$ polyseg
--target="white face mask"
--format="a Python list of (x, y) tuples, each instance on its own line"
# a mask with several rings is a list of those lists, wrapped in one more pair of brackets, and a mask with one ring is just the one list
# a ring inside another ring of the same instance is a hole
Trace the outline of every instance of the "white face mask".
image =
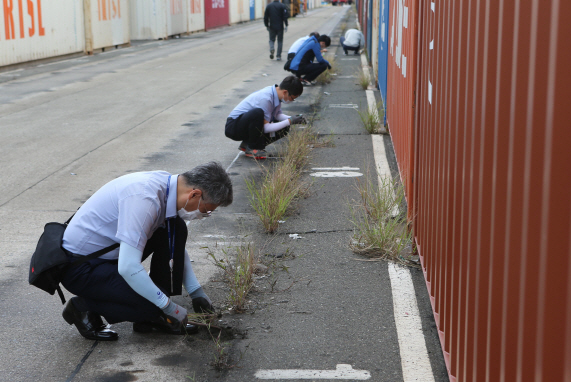
[(287, 100), (286, 102), (285, 97), (284, 95), (284, 99), (280, 101), (283, 102), (285, 104), (290, 104), (294, 101), (292, 100)]
[(182, 218), (182, 219), (186, 221), (195, 220), (195, 219), (199, 220), (205, 217), (210, 217), (212, 213), (208, 212), (204, 213), (200, 212), (199, 208), (198, 208), (200, 204), (200, 198), (198, 204), (197, 209), (190, 212), (186, 211), (185, 208), (189, 200), (188, 199), (185, 205), (185, 206), (178, 211), (178, 216)]

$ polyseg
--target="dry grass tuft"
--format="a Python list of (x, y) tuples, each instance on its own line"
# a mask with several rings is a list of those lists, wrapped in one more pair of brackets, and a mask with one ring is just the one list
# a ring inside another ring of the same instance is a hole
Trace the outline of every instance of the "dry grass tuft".
[(246, 308), (247, 295), (254, 286), (254, 280), (253, 276), (255, 272), (256, 266), (259, 262), (259, 255), (252, 243), (244, 243), (239, 246), (235, 247), (236, 255), (235, 261), (230, 260), (230, 250), (223, 249), (222, 251), (224, 256), (217, 257), (213, 252), (209, 252), (209, 256), (213, 259), (215, 265), (222, 270), (224, 280), (230, 288), (229, 302), (236, 313), (244, 312)]
[(399, 214), (399, 207), (404, 204), (404, 189), (402, 185), (387, 177), (380, 177), (379, 186), (371, 178), (371, 174), (367, 172), (362, 180), (357, 179), (355, 184), (361, 198), (357, 201), (353, 200), (349, 206), (351, 211), (354, 228), (354, 233), (350, 247), (354, 252), (371, 258), (389, 260), (408, 265), (416, 265), (410, 261), (412, 247), (412, 232), (408, 231), (406, 216)]
[(322, 85), (323, 85), (327, 84), (331, 82), (334, 76), (332, 75), (338, 73), (338, 70), (336, 61), (334, 57), (330, 55), (327, 56), (329, 57), (325, 57), (330, 64), (332, 69), (328, 69), (321, 73), (316, 79), (316, 83)]
[(382, 101), (376, 105), (376, 110), (371, 111), (368, 107), (363, 111), (358, 110), (359, 115), (365, 129), (369, 134), (378, 134), (381, 128), (381, 124), (384, 116), (382, 106)]

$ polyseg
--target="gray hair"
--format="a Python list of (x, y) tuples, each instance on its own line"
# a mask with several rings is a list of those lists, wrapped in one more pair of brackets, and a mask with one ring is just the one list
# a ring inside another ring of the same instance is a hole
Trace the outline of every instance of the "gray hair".
[(196, 187), (202, 191), (204, 200), (208, 203), (219, 205), (224, 207), (230, 205), (233, 200), (233, 194), (232, 183), (228, 175), (219, 162), (212, 161), (198, 166), (182, 174), (182, 178), (187, 186), (192, 186)]

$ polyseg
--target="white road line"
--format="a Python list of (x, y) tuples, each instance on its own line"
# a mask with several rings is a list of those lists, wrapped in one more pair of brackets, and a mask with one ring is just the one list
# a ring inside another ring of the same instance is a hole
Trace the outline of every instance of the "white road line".
[(373, 151), (379, 180), (381, 183), (381, 177), (391, 177), (390, 169), (386, 154), (383, 140), (383, 136), (376, 134), (372, 134)]
[[(390, 277), (393, 300), (395, 322), (397, 331), (402, 369), (404, 382), (414, 381), (433, 382), (434, 378), (429, 359), (416, 300), (414, 287), (409, 269), (389, 262), (388, 267)], [(374, 156), (379, 182), (385, 177), (391, 177), (390, 169), (385, 150), (382, 136), (373, 134), (372, 139)]]
[(258, 370), (255, 375), (257, 379), (268, 379), (272, 380), (281, 379), (279, 380), (288, 379), (308, 379), (315, 380), (319, 379), (340, 380), (367, 380), (371, 378), (370, 372), (363, 370), (353, 370), (351, 365), (343, 364), (338, 364), (335, 370), (304, 370), (300, 369), (282, 370)]
[(344, 166), (345, 167), (326, 167), (316, 168), (312, 168), (312, 170), (317, 171), (359, 171), (360, 169), (361, 168)]
[(392, 290), (395, 322), (397, 330), (403, 376), (403, 382), (415, 381), (432, 382), (434, 378), (427, 351), (413, 284), (409, 269), (403, 266), (389, 262), (388, 266)]
[(245, 153), (241, 151), (236, 155), (236, 156), (232, 162), (231, 163), (226, 170), (227, 173), (233, 165), (241, 154)]
[(327, 177), (325, 178), (334, 177), (358, 177), (363, 175), (362, 173), (354, 171), (326, 171), (322, 172), (318, 172), (310, 173), (310, 176), (317, 177)]

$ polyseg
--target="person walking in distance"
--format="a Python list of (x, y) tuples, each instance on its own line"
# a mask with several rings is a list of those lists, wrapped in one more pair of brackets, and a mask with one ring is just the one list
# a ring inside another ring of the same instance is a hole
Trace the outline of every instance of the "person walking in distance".
[(264, 17), (264, 23), (269, 33), (270, 59), (274, 58), (275, 49), (274, 45), (277, 36), (278, 43), (276, 60), (281, 60), (281, 56), (283, 44), (283, 36), (284, 32), (287, 32), (288, 22), (288, 8), (278, 0), (275, 0), (266, 6)]

